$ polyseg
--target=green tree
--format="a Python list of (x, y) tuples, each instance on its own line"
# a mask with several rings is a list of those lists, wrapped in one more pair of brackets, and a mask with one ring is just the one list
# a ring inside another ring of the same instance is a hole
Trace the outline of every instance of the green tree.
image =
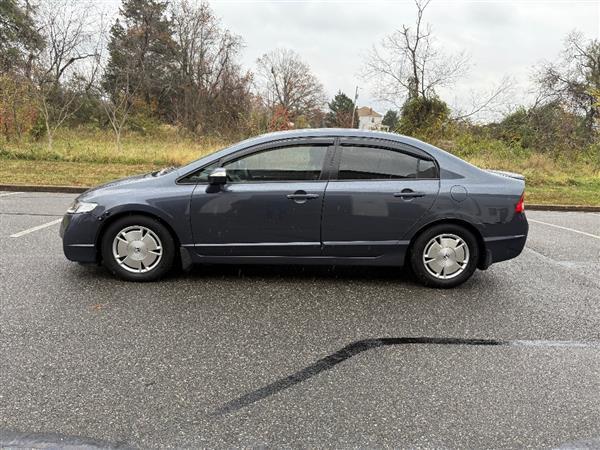
[(331, 102), (328, 103), (329, 111), (326, 116), (325, 121), (327, 127), (356, 128), (358, 124), (358, 115), (354, 113), (354, 123), (352, 124), (353, 111), (355, 107), (354, 102), (345, 94), (341, 91), (339, 91), (334, 97)]
[(574, 152), (580, 151), (585, 145), (585, 136), (580, 131), (585, 125), (585, 118), (565, 109), (557, 100), (527, 109), (522, 107), (505, 117), (498, 126), (499, 138), (509, 142), (517, 142), (524, 148), (528, 148), (541, 153), (548, 153), (569, 151)]
[(0, 74), (20, 72), (29, 78), (33, 54), (43, 46), (43, 40), (36, 28), (33, 17), (33, 11), (28, 2), (24, 5), (15, 0), (0, 0)]
[(388, 127), (390, 132), (391, 131), (396, 131), (398, 128), (400, 119), (398, 113), (394, 110), (388, 110), (385, 114), (383, 120), (382, 119), (382, 124)]
[(170, 103), (168, 97), (172, 90), (172, 77), (175, 72), (174, 63), (177, 47), (172, 35), (172, 25), (166, 14), (167, 3), (159, 0), (123, 0), (119, 16), (111, 28), (108, 46), (109, 58), (102, 85), (106, 91), (113, 94), (121, 91), (134, 92), (145, 103), (147, 110), (164, 116)]

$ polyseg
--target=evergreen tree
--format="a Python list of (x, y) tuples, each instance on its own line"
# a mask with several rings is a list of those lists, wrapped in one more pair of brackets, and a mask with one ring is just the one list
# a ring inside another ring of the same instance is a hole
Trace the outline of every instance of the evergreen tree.
[(400, 118), (397, 112), (393, 110), (388, 110), (385, 114), (383, 120), (382, 119), (382, 124), (388, 127), (390, 131), (394, 132), (398, 129), (399, 123)]
[(325, 121), (327, 127), (354, 128), (358, 126), (358, 115), (354, 113), (354, 124), (351, 124), (353, 110), (355, 106), (353, 101), (347, 95), (340, 91), (339, 91), (328, 105), (330, 110), (327, 115)]
[(150, 110), (164, 116), (169, 105), (168, 96), (172, 88), (172, 79), (174, 71), (174, 62), (177, 48), (172, 36), (171, 23), (166, 15), (167, 3), (157, 0), (123, 0), (120, 12), (121, 19), (117, 19), (111, 29), (108, 47), (109, 59), (103, 81), (103, 88), (112, 95), (127, 87), (127, 92), (135, 92), (136, 98), (141, 99)]
[(36, 28), (32, 15), (33, 11), (29, 5), (22, 6), (17, 0), (0, 0), (0, 74), (9, 73), (20, 72), (26, 76), (30, 76), (31, 64), (33, 57), (32, 53), (40, 49), (43, 45), (43, 40)]

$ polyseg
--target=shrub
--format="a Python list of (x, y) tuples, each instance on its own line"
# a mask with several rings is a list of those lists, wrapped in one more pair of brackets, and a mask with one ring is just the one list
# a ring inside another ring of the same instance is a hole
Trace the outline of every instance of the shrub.
[(38, 106), (33, 93), (33, 87), (27, 80), (9, 75), (0, 75), (0, 91), (2, 94), (0, 97), (0, 132), (7, 141), (14, 140), (19, 140), (25, 135), (29, 133), (35, 125), (38, 118)]
[(411, 135), (419, 134), (426, 130), (430, 134), (435, 134), (442, 131), (444, 123), (448, 122), (450, 111), (446, 103), (436, 97), (431, 98), (415, 97), (407, 100), (403, 106), (401, 113), (400, 123), (398, 128), (401, 133)]

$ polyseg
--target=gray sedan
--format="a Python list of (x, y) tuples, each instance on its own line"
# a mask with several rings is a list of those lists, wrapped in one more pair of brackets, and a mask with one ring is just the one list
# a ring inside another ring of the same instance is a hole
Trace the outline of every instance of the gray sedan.
[(267, 134), (246, 140), (186, 165), (116, 181), (90, 190), (80, 195), (64, 216), (61, 228), (64, 252), (68, 259), (84, 263), (103, 263), (112, 273), (126, 280), (139, 281), (157, 280), (176, 266), (186, 267), (193, 263), (245, 263), (410, 266), (418, 281), (430, 286), (444, 288), (456, 286), (467, 280), (477, 268), (484, 270), (493, 263), (517, 257), (524, 247), (528, 230), (523, 204), (524, 180), (519, 174), (482, 170), (438, 148), (418, 140), (396, 134), (345, 129), (310, 129)]

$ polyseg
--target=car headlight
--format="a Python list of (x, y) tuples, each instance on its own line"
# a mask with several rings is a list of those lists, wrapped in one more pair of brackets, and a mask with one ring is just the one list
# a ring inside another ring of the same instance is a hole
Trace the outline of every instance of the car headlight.
[(71, 214), (86, 213), (93, 211), (96, 208), (97, 204), (95, 203), (74, 201), (71, 205), (67, 210), (67, 213)]

